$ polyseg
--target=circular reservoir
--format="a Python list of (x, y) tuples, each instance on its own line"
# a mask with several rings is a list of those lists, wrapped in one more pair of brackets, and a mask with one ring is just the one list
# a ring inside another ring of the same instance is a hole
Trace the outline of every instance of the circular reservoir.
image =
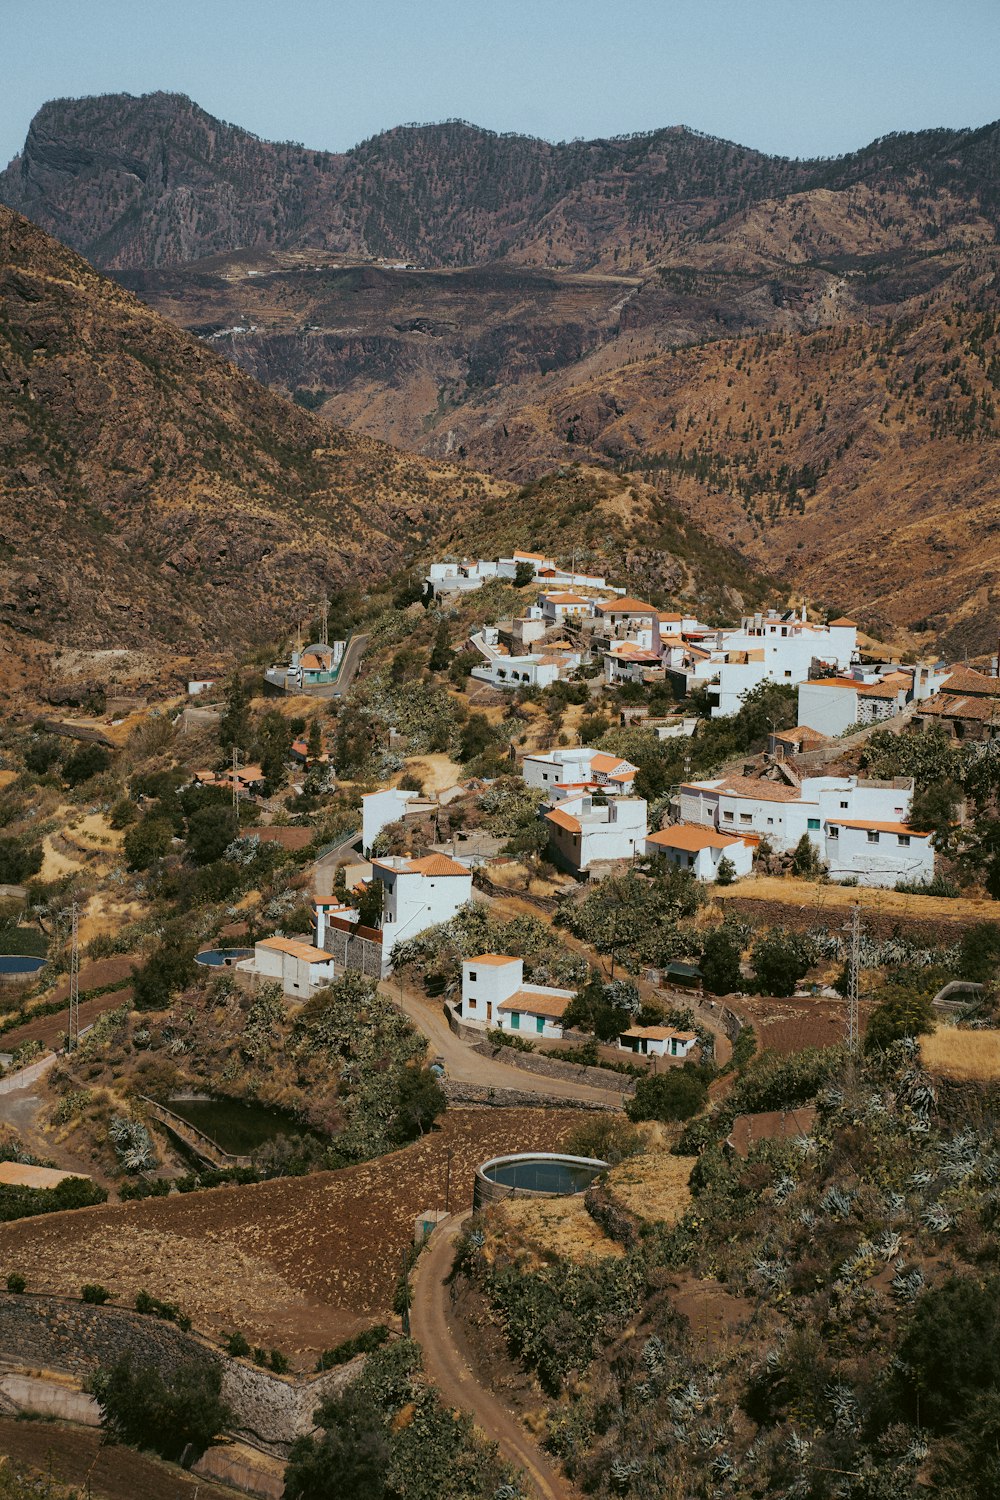
[(602, 1160), (550, 1153), (523, 1153), (493, 1158), (480, 1165), (475, 1174), (473, 1208), (477, 1209), (488, 1203), (515, 1196), (568, 1196), (584, 1192), (598, 1175), (607, 1169), (608, 1163)]
[(26, 978), (35, 974), (47, 963), (44, 957), (24, 955), (0, 955), (0, 979), (7, 978)]
[(245, 959), (252, 958), (255, 950), (247, 948), (218, 948), (203, 950), (196, 955), (196, 964), (212, 967), (230, 967)]

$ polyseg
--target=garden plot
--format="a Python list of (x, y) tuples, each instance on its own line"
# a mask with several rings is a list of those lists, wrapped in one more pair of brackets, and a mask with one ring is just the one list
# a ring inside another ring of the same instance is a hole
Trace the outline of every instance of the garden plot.
[(131, 1303), (139, 1289), (178, 1304), (199, 1331), (215, 1335), (237, 1327), (254, 1344), (280, 1347), (300, 1364), (311, 1365), (318, 1351), (390, 1314), (403, 1251), (412, 1242), (414, 1218), (424, 1209), (444, 1206), (449, 1174), (452, 1210), (470, 1206), (474, 1168), (487, 1158), (507, 1151), (556, 1150), (580, 1119), (573, 1110), (450, 1109), (441, 1126), (402, 1151), (343, 1170), (96, 1208), (0, 1225), (0, 1261), (9, 1268), (23, 1268), (31, 1289), (77, 1296), (83, 1282), (101, 1281), (119, 1301)]

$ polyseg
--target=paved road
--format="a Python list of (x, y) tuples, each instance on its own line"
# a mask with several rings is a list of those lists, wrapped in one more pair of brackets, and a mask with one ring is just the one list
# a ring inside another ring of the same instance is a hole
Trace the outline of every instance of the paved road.
[(434, 1052), (444, 1058), (447, 1077), (453, 1081), (541, 1094), (555, 1098), (572, 1099), (621, 1107), (623, 1097), (620, 1091), (609, 1090), (533, 1073), (481, 1055), (450, 1030), (439, 1001), (428, 1000), (422, 993), (405, 983), (401, 986), (398, 977), (383, 982), (383, 992), (401, 1007), (419, 1030), (427, 1037)]
[(489, 1389), (479, 1383), (469, 1366), (462, 1347), (462, 1336), (454, 1318), (451, 1292), (447, 1282), (454, 1261), (454, 1242), (468, 1214), (454, 1216), (437, 1228), (418, 1264), (412, 1289), (411, 1330), (422, 1347), (425, 1371), (448, 1405), (469, 1411), (482, 1431), (498, 1444), (503, 1457), (526, 1473), (536, 1500), (571, 1500), (576, 1493), (548, 1457), (539, 1450), (516, 1418)]

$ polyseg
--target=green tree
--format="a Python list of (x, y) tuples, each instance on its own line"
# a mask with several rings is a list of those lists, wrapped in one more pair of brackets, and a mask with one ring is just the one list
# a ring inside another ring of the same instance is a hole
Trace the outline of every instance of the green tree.
[(821, 864), (818, 853), (807, 833), (803, 833), (794, 850), (792, 862), (793, 873), (800, 878), (813, 879), (819, 875), (821, 868)]
[(352, 1383), (341, 1395), (325, 1401), (314, 1413), (315, 1427), (322, 1430), (322, 1436), (310, 1435), (296, 1439), (291, 1448), (285, 1474), (285, 1500), (328, 1500), (333, 1495), (339, 1500), (384, 1500), (388, 1495), (390, 1444), (385, 1424), (375, 1405), (357, 1383)]
[(157, 860), (163, 857), (169, 850), (173, 836), (173, 828), (170, 822), (157, 815), (147, 814), (138, 822), (129, 827), (124, 836), (123, 846), (129, 870), (146, 870)]
[(225, 850), (237, 835), (239, 828), (236, 811), (228, 803), (210, 803), (198, 809), (189, 817), (187, 825), (187, 851), (197, 865), (207, 865), (221, 858)]
[(381, 880), (374, 878), (363, 887), (360, 896), (353, 898), (359, 911), (359, 925), (370, 928), (377, 928), (381, 926), (384, 906), (385, 887)]
[(140, 1448), (150, 1448), (166, 1458), (177, 1461), (190, 1445), (199, 1456), (233, 1420), (233, 1413), (221, 1397), (222, 1367), (214, 1362), (191, 1361), (179, 1365), (167, 1378), (154, 1365), (134, 1365), (127, 1356), (109, 1367), (100, 1368), (88, 1384), (100, 1407), (102, 1428), (109, 1438)]
[(432, 671), (438, 672), (447, 671), (451, 665), (452, 655), (450, 640), (450, 629), (447, 619), (443, 618), (438, 624), (430, 657), (429, 664)]
[(878, 994), (878, 1002), (871, 1014), (865, 1034), (865, 1050), (871, 1052), (881, 1049), (898, 1040), (932, 1032), (935, 1027), (935, 1019), (930, 996), (908, 987), (894, 985), (884, 987)]
[(378, 728), (372, 716), (356, 704), (348, 703), (341, 708), (338, 716), (334, 750), (334, 760), (339, 776), (351, 778), (363, 774), (369, 767), (373, 751), (379, 744)]
[(935, 846), (943, 849), (950, 845), (958, 806), (962, 799), (962, 787), (948, 776), (917, 788), (907, 818), (908, 825), (921, 832), (933, 831)]
[(777, 996), (791, 995), (810, 967), (812, 956), (806, 943), (796, 935), (774, 928), (762, 935), (754, 945), (751, 957), (751, 967), (759, 993)]
[(476, 759), (496, 744), (496, 731), (485, 714), (475, 712), (470, 715), (461, 732), (458, 755), (460, 761), (464, 763)]
[(434, 1074), (427, 1067), (405, 1066), (400, 1071), (392, 1133), (396, 1141), (401, 1144), (411, 1140), (430, 1129), (440, 1114), (444, 1112), (447, 1102), (443, 1090)]
[(292, 738), (289, 722), (276, 710), (270, 710), (261, 717), (257, 733), (261, 768), (266, 782), (271, 789), (279, 788), (284, 778), (286, 764), (290, 758)]
[(227, 684), (225, 691), (226, 708), (220, 721), (218, 734), (219, 742), (223, 749), (236, 748), (247, 752), (252, 742), (252, 725), (249, 694), (243, 677), (238, 673), (234, 673)]
[(730, 994), (742, 988), (741, 959), (741, 948), (740, 943), (732, 928), (724, 923), (713, 928), (705, 939), (700, 963), (704, 986), (710, 993), (718, 995)]
[(965, 929), (961, 941), (958, 973), (961, 978), (975, 982), (986, 983), (995, 978), (1000, 970), (1000, 923), (993, 921), (984, 921)]
[(37, 775), (44, 775), (58, 762), (62, 748), (59, 739), (54, 736), (44, 736), (33, 740), (24, 753), (24, 760), (27, 769)]
[(724, 855), (720, 858), (716, 873), (716, 884), (726, 887), (732, 885), (736, 879), (736, 868), (732, 860)]
[(20, 884), (41, 870), (43, 859), (41, 844), (30, 845), (20, 839), (12, 837), (0, 838), (0, 883), (9, 884)]
[(318, 716), (314, 716), (309, 723), (306, 750), (307, 759), (313, 761), (319, 760), (323, 753), (323, 733), (321, 721)]
[(969, 1276), (952, 1278), (927, 1291), (920, 1300), (900, 1345), (897, 1390), (907, 1416), (934, 1432), (943, 1433), (966, 1415), (978, 1396), (1000, 1391), (1000, 1278), (991, 1276), (982, 1281)]
[(65, 782), (72, 787), (79, 785), (106, 771), (111, 766), (111, 757), (107, 750), (96, 744), (88, 744), (80, 747), (63, 763), (62, 775)]
[(529, 562), (516, 562), (513, 583), (515, 588), (521, 589), (532, 583), (535, 577), (534, 565)]
[(638, 1081), (635, 1094), (625, 1107), (629, 1120), (636, 1121), (653, 1119), (668, 1122), (688, 1119), (703, 1108), (707, 1099), (707, 1085), (697, 1070), (688, 1063), (680, 1068), (672, 1068), (666, 1072), (643, 1078)]
[(172, 932), (168, 928), (156, 949), (151, 953), (142, 967), (133, 971), (133, 1004), (136, 1010), (157, 1010), (165, 1008), (176, 993), (184, 989), (195, 976), (196, 968), (194, 960), (198, 944), (185, 934)]

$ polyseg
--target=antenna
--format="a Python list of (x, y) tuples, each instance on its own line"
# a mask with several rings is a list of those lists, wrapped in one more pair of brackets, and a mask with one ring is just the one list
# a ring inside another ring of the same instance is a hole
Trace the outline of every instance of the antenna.
[(856, 1052), (859, 1042), (859, 993), (861, 914), (860, 903), (855, 902), (853, 909), (851, 927), (851, 943), (848, 970), (847, 1044), (850, 1052)]

